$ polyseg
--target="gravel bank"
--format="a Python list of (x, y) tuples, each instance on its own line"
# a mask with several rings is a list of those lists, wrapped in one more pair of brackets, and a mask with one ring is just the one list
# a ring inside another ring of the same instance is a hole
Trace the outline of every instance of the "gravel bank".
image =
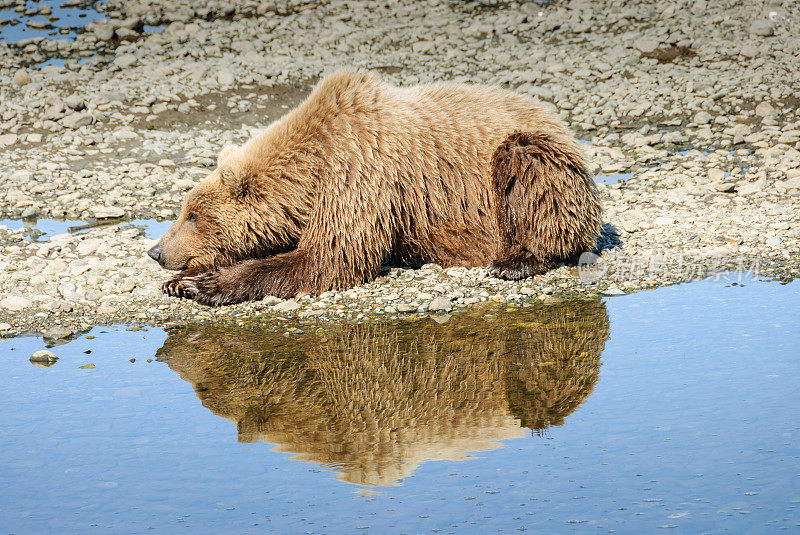
[[(600, 265), (588, 270), (564, 267), (542, 278), (513, 283), (490, 278), (483, 269), (391, 269), (376, 281), (352, 290), (282, 302), (276, 300), (212, 310), (161, 296), (157, 285), (168, 276), (143, 254), (152, 242), (127, 225), (100, 228), (78, 235), (63, 234), (33, 243), (22, 232), (0, 228), (0, 334), (41, 331), (61, 325), (73, 330), (101, 322), (152, 323), (202, 318), (295, 315), (311, 319), (367, 317), (435, 312), (440, 315), (482, 301), (523, 303), (536, 299), (552, 302), (573, 295), (618, 294), (708, 275), (721, 270), (757, 268), (768, 277), (795, 278), (800, 264), (800, 81), (800, 8), (795, 2), (772, 3), (768, 10), (735, 2), (618, 2), (557, 2), (544, 8), (531, 3), (417, 2), (211, 2), (199, 8), (193, 2), (106, 2), (106, 20), (89, 24), (72, 39), (36, 39), (0, 45), (0, 218), (38, 217), (83, 220), (123, 217), (134, 219), (174, 219), (184, 192), (208, 172), (222, 146), (242, 141), (300, 101), (316, 78), (344, 64), (376, 70), (393, 82), (405, 84), (444, 80), (503, 84), (540, 99), (563, 116), (585, 142), (599, 175), (624, 174), (626, 181), (602, 186), (606, 227)], [(42, 60), (63, 59), (63, 65), (42, 65)]]

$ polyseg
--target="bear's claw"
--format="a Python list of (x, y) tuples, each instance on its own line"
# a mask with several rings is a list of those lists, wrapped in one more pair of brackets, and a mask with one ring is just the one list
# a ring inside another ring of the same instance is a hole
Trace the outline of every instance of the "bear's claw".
[(171, 297), (186, 298), (191, 298), (193, 290), (195, 290), (192, 286), (187, 283), (187, 279), (179, 277), (177, 277), (163, 283), (161, 287), (162, 292)]

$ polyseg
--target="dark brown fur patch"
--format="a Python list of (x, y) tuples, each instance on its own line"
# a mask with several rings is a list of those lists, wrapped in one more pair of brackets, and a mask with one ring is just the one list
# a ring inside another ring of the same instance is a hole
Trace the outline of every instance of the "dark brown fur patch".
[(503, 278), (518, 279), (544, 273), (561, 262), (574, 260), (581, 252), (592, 249), (596, 242), (600, 227), (600, 206), (597, 188), (575, 141), (543, 132), (516, 132), (508, 137), (496, 150), (492, 158), (492, 184), (496, 202), (497, 216), (502, 248), (489, 269), (492, 273)]

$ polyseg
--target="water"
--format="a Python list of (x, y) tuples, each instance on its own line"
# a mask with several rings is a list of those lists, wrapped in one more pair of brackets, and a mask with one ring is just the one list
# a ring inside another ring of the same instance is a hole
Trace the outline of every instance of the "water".
[(302, 335), (287, 321), (277, 329), (193, 325), (131, 332), (122, 327), (100, 328), (52, 350), (60, 359), (50, 368), (33, 367), (27, 357), (45, 345), (38, 337), (18, 338), (0, 343), (2, 428), (0, 449), (0, 527), (15, 534), (84, 531), (107, 533), (171, 532), (230, 533), (425, 533), (430, 532), (649, 533), (672, 527), (672, 533), (765, 533), (800, 530), (800, 361), (797, 350), (800, 285), (757, 282), (735, 287), (709, 280), (614, 298), (496, 313), (481, 309), (452, 317), (442, 325), (429, 319), (384, 326), (301, 325)]
[(51, 13), (47, 15), (19, 13), (12, 9), (0, 9), (0, 40), (15, 43), (22, 39), (37, 38), (58, 38), (72, 40), (76, 34), (75, 30), (84, 26), (90, 22), (103, 18), (102, 14), (90, 7), (61, 7), (65, 0), (46, 0), (37, 2), (27, 2), (26, 7), (29, 10), (37, 9), (41, 6), (49, 6)]
[(627, 173), (600, 173), (595, 176), (595, 181), (599, 184), (611, 185), (626, 181), (636, 174), (633, 172), (629, 172)]
[(99, 221), (60, 220), (50, 219), (40, 219), (33, 218), (24, 220), (18, 219), (6, 219), (0, 220), (0, 224), (12, 230), (26, 229), (25, 235), (32, 241), (47, 241), (51, 236), (67, 233), (81, 234), (98, 227), (120, 225), (127, 227), (134, 226), (143, 229), (145, 237), (152, 239), (159, 239), (169, 228), (174, 221), (160, 221), (151, 219), (147, 220)]

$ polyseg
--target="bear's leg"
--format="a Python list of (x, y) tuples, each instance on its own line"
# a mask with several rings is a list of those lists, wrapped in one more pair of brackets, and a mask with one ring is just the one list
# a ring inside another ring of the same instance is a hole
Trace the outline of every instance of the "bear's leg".
[(170, 291), (164, 290), (170, 295), (192, 299), (202, 304), (210, 306), (228, 305), (248, 301), (260, 300), (269, 295), (284, 298), (291, 298), (298, 294), (304, 286), (305, 280), (303, 251), (296, 250), (263, 259), (251, 259), (214, 271), (192, 276), (178, 277), (166, 283)]
[(574, 142), (549, 133), (534, 133), (518, 132), (508, 136), (495, 152), (491, 161), (492, 186), (495, 197), (501, 244), (498, 256), (489, 266), (489, 270), (494, 276), (515, 280), (545, 273), (583, 249), (583, 219), (593, 219), (582, 214), (599, 214), (599, 204), (589, 191), (595, 187), (585, 163)]

